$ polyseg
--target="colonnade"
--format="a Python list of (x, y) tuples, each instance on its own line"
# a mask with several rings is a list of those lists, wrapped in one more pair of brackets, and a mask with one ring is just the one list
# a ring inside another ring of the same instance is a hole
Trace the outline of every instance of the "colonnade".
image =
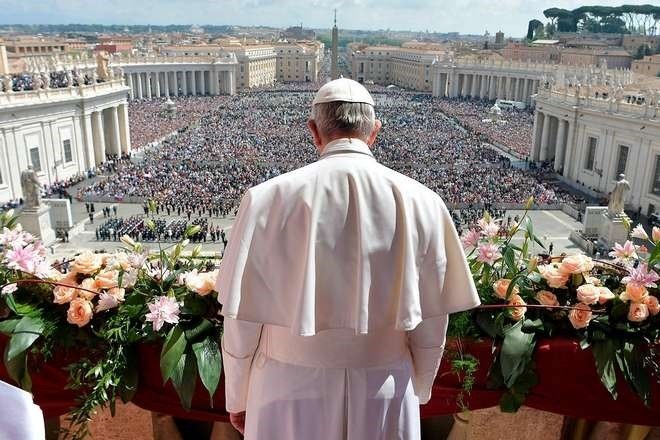
[(531, 103), (531, 96), (537, 92), (541, 81), (530, 76), (516, 76), (508, 73), (490, 72), (483, 73), (473, 72), (448, 71), (438, 73), (435, 78), (433, 90), (433, 96), (456, 98), (460, 97), (467, 98), (496, 100), (500, 99), (523, 102), (529, 104)]
[(553, 167), (555, 171), (561, 174), (565, 174), (566, 167), (571, 161), (575, 126), (575, 122), (565, 118), (555, 116), (537, 109), (535, 113), (533, 146), (530, 155), (531, 162), (553, 162)]
[(209, 95), (213, 96), (224, 94), (233, 95), (236, 90), (234, 71), (197, 68), (198, 69), (170, 70), (150, 70), (137, 72), (126, 69), (124, 74), (129, 90), (129, 96), (131, 100), (176, 96), (202, 96)]
[(103, 162), (105, 162), (108, 156), (118, 156), (129, 153), (131, 149), (130, 135), (128, 113), (128, 108), (127, 104), (121, 104), (85, 113), (82, 117), (82, 124), (86, 148), (85, 155), (86, 167), (90, 169)]

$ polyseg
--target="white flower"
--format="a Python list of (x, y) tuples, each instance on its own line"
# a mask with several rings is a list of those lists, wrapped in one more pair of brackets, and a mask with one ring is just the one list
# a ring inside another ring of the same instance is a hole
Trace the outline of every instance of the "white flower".
[(636, 238), (644, 240), (648, 240), (648, 235), (641, 224), (639, 224), (632, 230), (631, 235), (632, 238)]
[(99, 296), (98, 304), (95, 311), (99, 312), (107, 310), (114, 308), (118, 306), (119, 302), (116, 297), (106, 292), (102, 292)]
[(9, 284), (3, 287), (1, 292), (2, 292), (3, 295), (9, 294), (15, 292), (18, 288), (16, 283), (11, 283), (13, 284)]

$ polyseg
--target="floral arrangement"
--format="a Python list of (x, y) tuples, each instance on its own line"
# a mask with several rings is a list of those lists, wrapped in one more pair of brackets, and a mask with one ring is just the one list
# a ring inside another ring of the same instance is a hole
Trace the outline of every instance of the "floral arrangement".
[[(529, 248), (535, 244), (546, 249), (535, 233), (526, 211), (521, 220), (507, 227), (486, 215), (476, 226), (463, 234), (462, 241), (482, 303), (480, 308), (452, 316), (449, 334), (457, 337), (492, 338), (496, 347), (494, 363), (489, 373), (489, 386), (506, 390), (500, 401), (501, 410), (512, 412), (522, 406), (526, 395), (537, 382), (532, 356), (538, 338), (564, 335), (579, 338), (582, 349), (591, 348), (595, 366), (603, 384), (616, 400), (617, 371), (646, 405), (650, 405), (651, 382), (660, 379), (660, 369), (656, 347), (660, 334), (658, 274), (653, 270), (660, 261), (660, 229), (654, 227), (650, 238), (640, 224), (631, 231), (630, 238), (644, 242), (638, 246), (629, 240), (622, 244), (616, 244), (610, 255), (614, 260), (598, 261), (584, 255), (533, 256)], [(465, 374), (476, 369), (468, 353), (455, 358), (454, 370)], [(651, 253), (648, 249), (649, 245), (655, 247)]]
[[(190, 407), (197, 376), (211, 396), (211, 404), (219, 383), (222, 366), (219, 345), (222, 327), (214, 285), (217, 271), (213, 270), (213, 261), (201, 260), (199, 246), (184, 257), (187, 240), (152, 253), (128, 237), (123, 237), (124, 248), (112, 253), (83, 252), (68, 262), (69, 272), (65, 273), (47, 263), (45, 249), (39, 241), (22, 229), (10, 211), (0, 216), (0, 242), (2, 246), (0, 270), (0, 332), (10, 337), (3, 360), (9, 374), (23, 389), (31, 390), (29, 367), (32, 361), (49, 361), (57, 351), (75, 350), (79, 356), (68, 368), (70, 372), (69, 387), (80, 391), (81, 397), (77, 407), (70, 414), (71, 429), (64, 434), (77, 439), (87, 436), (87, 423), (97, 408), (109, 405), (114, 413), (115, 395), (129, 402), (137, 389), (138, 370), (136, 348), (138, 344), (151, 342), (162, 344), (160, 367), (164, 382), (171, 380), (184, 408)], [(184, 235), (189, 236), (198, 233), (198, 226), (190, 226)], [(148, 227), (155, 228), (153, 222), (147, 221)]]

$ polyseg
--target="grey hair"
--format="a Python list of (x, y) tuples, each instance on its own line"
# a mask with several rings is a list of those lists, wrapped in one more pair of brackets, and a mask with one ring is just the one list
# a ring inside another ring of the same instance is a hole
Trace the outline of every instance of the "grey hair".
[(374, 128), (375, 124), (375, 112), (373, 106), (365, 103), (355, 103), (338, 101), (336, 102), (320, 103), (313, 106), (312, 111), (311, 118), (316, 124), (320, 132), (330, 136), (339, 133), (345, 133), (350, 134), (357, 133), (359, 137), (365, 139), (370, 135)]

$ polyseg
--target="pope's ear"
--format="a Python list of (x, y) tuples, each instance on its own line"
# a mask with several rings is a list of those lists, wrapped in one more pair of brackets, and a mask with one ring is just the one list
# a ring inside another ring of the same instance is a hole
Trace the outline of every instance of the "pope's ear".
[(382, 127), (382, 124), (380, 120), (376, 119), (374, 125), (374, 127), (372, 131), (367, 140), (367, 145), (371, 146), (375, 143), (377, 136)]
[(319, 131), (317, 126), (314, 120), (310, 118), (307, 122), (307, 125), (312, 135), (314, 144), (315, 146), (320, 148), (322, 145), (322, 143)]

